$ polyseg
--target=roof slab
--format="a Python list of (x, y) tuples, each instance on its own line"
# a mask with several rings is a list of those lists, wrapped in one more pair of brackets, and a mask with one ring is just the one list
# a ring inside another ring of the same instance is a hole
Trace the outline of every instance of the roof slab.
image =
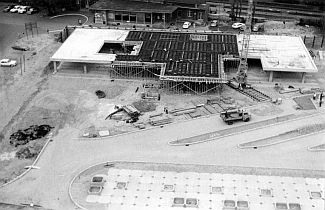
[[(308, 50), (300, 37), (282, 36), (256, 35), (251, 35), (250, 40), (248, 54), (248, 58), (259, 59), (261, 60), (262, 66), (264, 71), (272, 71), (295, 72), (317, 72), (318, 70)], [(238, 39), (238, 47), (241, 51), (242, 47), (242, 43), (243, 35), (239, 35), (237, 41)]]
[(110, 29), (112, 30), (102, 29), (88, 29), (78, 28), (74, 30), (74, 31), (50, 59), (52, 61), (73, 62), (96, 63), (110, 63), (115, 60), (116, 54), (98, 53), (105, 42), (123, 42), (127, 36), (128, 31), (124, 30), (118, 30)]
[[(287, 177), (281, 176), (269, 176), (230, 174), (212, 173), (185, 172), (167, 171), (139, 170), (120, 169), (110, 168), (105, 176), (106, 181), (100, 194), (96, 195), (89, 195), (85, 198), (87, 203), (92, 203), (105, 204), (108, 209), (131, 210), (139, 210), (168, 209), (172, 210), (183, 209), (188, 209), (187, 207), (195, 207), (190, 209), (198, 209), (202, 210), (221, 209), (264, 210), (272, 210), (287, 209), (289, 208), (275, 208), (275, 204), (293, 206), (297, 204), (302, 208), (291, 208), (289, 209), (315, 210), (324, 210), (324, 202), (322, 197), (316, 198), (312, 198), (310, 192), (322, 193), (324, 186), (324, 179), (320, 178)], [(238, 201), (248, 203), (247, 208), (242, 207), (224, 208), (225, 200), (229, 203), (234, 202), (239, 205)], [(175, 203), (175, 198), (182, 202)], [(192, 202), (185, 202), (189, 198)]]
[(206, 33), (208, 34), (200, 33), (163, 32), (135, 31), (130, 31), (126, 39), (128, 41), (143, 41), (142, 47), (138, 55), (118, 55), (116, 60), (125, 61), (137, 61), (166, 63), (165, 76), (181, 76), (204, 77), (211, 77), (218, 78), (221, 76), (218, 68), (218, 55), (229, 55), (238, 56), (238, 50), (236, 36), (230, 34)]

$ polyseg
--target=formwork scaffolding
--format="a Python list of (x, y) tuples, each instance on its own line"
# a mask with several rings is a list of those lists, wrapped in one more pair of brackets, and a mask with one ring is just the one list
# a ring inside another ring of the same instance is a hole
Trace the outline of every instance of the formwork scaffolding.
[(217, 60), (217, 73), (218, 77), (203, 77), (183, 76), (177, 75), (175, 77), (165, 73), (166, 69), (162, 69), (160, 73), (160, 79), (163, 85), (164, 89), (180, 94), (182, 93), (186, 93), (205, 94), (219, 92), (223, 89), (223, 84), (227, 83), (227, 77), (224, 71), (224, 60), (228, 56), (218, 55)]
[(158, 79), (160, 74), (161, 70), (165, 68), (165, 64), (161, 63), (138, 62), (136, 61), (114, 61), (116, 62), (112, 63), (109, 69), (109, 73), (110, 77), (114, 78), (125, 79)]

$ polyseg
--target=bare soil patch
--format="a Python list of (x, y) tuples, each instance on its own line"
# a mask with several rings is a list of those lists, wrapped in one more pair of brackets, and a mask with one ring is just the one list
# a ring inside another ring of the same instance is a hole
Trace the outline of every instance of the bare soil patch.
[(306, 110), (311, 110), (316, 109), (316, 108), (313, 102), (312, 101), (312, 95), (305, 95), (307, 96), (303, 96), (294, 98), (293, 99), (301, 109)]
[(131, 104), (141, 112), (151, 112), (156, 110), (157, 105), (153, 102), (145, 100), (139, 100), (141, 101), (136, 101)]

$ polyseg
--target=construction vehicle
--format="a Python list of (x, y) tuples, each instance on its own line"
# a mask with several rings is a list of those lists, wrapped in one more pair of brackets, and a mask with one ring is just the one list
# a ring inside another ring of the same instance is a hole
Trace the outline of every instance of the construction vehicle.
[(248, 0), (247, 16), (245, 24), (244, 32), (243, 34), (242, 47), (240, 55), (240, 64), (239, 64), (235, 80), (238, 83), (239, 89), (245, 88), (247, 84), (247, 73), (248, 67), (247, 60), (250, 37), (252, 25), (253, 6), (253, 0)]
[(124, 105), (126, 106), (118, 107), (117, 105), (116, 109), (117, 110), (113, 112), (106, 117), (105, 120), (110, 119), (111, 119), (112, 116), (117, 113), (123, 111), (127, 113), (130, 118), (126, 122), (128, 123), (132, 123), (137, 121), (140, 115), (141, 114), (139, 110), (138, 110), (132, 105)]
[(241, 121), (248, 122), (250, 120), (251, 116), (248, 112), (242, 109), (231, 109), (229, 110), (221, 111), (220, 116), (223, 120), (225, 122), (229, 125), (233, 124), (233, 122), (243, 120)]

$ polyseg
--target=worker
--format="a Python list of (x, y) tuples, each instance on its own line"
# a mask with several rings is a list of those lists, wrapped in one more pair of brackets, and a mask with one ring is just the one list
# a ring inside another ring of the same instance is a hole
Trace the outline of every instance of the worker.
[(317, 95), (315, 91), (313, 95), (313, 100), (316, 100), (316, 97)]
[(319, 107), (321, 107), (323, 98), (323, 91), (320, 95), (319, 100)]

